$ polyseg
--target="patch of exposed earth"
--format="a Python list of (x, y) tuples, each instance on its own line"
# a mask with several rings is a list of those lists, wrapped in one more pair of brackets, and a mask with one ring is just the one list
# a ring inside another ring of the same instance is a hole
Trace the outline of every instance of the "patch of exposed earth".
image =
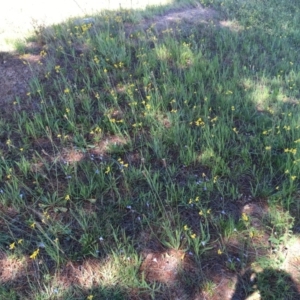
[(27, 54), (29, 55), (19, 55), (15, 53), (6, 53), (0, 52), (0, 105), (4, 105), (8, 108), (9, 104), (12, 104), (18, 98), (23, 99), (29, 91), (29, 86), (30, 80), (36, 76), (38, 76), (42, 69), (38, 64), (39, 59), (40, 59), (39, 55)]

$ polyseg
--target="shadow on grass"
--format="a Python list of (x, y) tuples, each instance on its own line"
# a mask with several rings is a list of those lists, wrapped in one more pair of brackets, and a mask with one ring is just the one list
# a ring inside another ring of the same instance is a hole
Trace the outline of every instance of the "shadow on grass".
[(258, 273), (252, 270), (248, 270), (242, 275), (238, 276), (238, 280), (235, 292), (231, 299), (232, 300), (244, 300), (252, 295), (258, 297), (260, 294), (260, 299), (264, 299), (293, 300), (300, 299), (300, 294), (293, 280), (289, 274), (284, 271), (267, 268)]
[[(82, 123), (89, 117), (92, 124), (99, 122), (112, 135), (103, 137), (108, 140), (117, 133), (105, 120), (106, 116), (94, 105), (90, 115), (85, 113), (80, 96), (76, 95), (77, 128), (73, 129), (69, 126), (64, 115), (67, 108), (56, 98), (59, 93), (68, 94), (64, 86), (53, 89), (51, 80), (58, 80), (58, 72), (52, 70), (49, 83), (44, 77), (40, 82), (45, 85), (45, 95), (54, 101), (47, 109), (48, 114), (52, 109), (59, 111), (60, 117), (55, 119), (56, 134), (63, 130), (70, 139), (64, 144), (57, 136), (45, 138), (45, 131), (40, 129), (39, 136), (30, 141), (33, 150), (38, 153), (44, 166), (37, 166), (29, 186), (35, 192), (25, 196), (27, 205), (33, 205), (35, 209), (43, 208), (62, 220), (65, 226), (56, 230), (62, 241), (62, 247), (72, 259), (85, 260), (91, 253), (95, 254), (99, 242), (94, 243), (102, 234), (100, 226), (108, 236), (106, 254), (118, 247), (106, 223), (114, 225), (133, 240), (136, 251), (140, 254), (151, 244), (151, 240), (142, 239), (148, 220), (143, 221), (143, 216), (148, 214), (150, 220), (161, 207), (152, 202), (162, 197), (164, 209), (170, 209), (169, 215), (159, 215), (163, 219), (175, 213), (179, 213), (180, 224), (171, 224), (175, 228), (186, 224), (191, 231), (186, 239), (191, 239), (192, 232), (202, 237), (203, 218), (200, 212), (214, 215), (208, 227), (212, 244), (211, 255), (202, 255), (203, 266), (190, 259), (188, 268), (172, 278), (175, 283), (169, 287), (165, 282), (171, 264), (167, 247), (155, 245), (143, 259), (150, 258), (148, 274), (153, 275), (151, 281), (160, 285), (154, 293), (154, 299), (172, 299), (176, 291), (182, 293), (182, 298), (191, 299), (201, 292), (206, 280), (222, 282), (222, 276), (231, 273), (221, 271), (235, 259), (232, 276), (256, 260), (255, 248), (239, 239), (234, 246), (238, 250), (225, 252), (226, 247), (230, 248), (230, 243), (219, 241), (219, 234), (231, 234), (245, 213), (257, 222), (248, 223), (258, 231), (262, 229), (263, 211), (258, 211), (257, 203), (267, 203), (266, 199), (271, 197), (278, 206), (288, 209), (295, 203), (294, 194), (297, 187), (290, 182), (281, 193), (274, 188), (286, 179), (280, 167), (282, 160), (286, 159), (285, 140), (278, 139), (262, 158), (261, 152), (274, 138), (265, 139), (261, 131), (276, 127), (283, 119), (280, 113), (289, 111), (295, 105), (287, 91), (281, 94), (287, 101), (279, 101), (281, 85), (270, 81), (281, 70), (283, 63), (275, 65), (277, 58), (272, 55), (274, 41), (270, 36), (253, 44), (252, 35), (264, 36), (264, 30), (243, 32), (236, 32), (221, 26), (219, 22), (206, 29), (203, 23), (193, 27), (185, 18), (180, 37), (186, 44), (204, 40), (208, 47), (201, 50), (205, 57), (189, 56), (179, 66), (169, 57), (154, 62), (151, 81), (156, 81), (159, 101), (178, 99), (180, 109), (184, 106), (185, 94), (189, 95), (192, 105), (204, 106), (207, 94), (211, 103), (211, 117), (222, 118), (229, 115), (228, 131), (210, 129), (209, 133), (221, 142), (210, 146), (212, 139), (206, 137), (194, 120), (186, 120), (184, 114), (180, 116), (176, 126), (168, 126), (172, 120), (155, 120), (164, 124), (150, 134), (145, 131), (138, 132), (134, 138), (138, 149), (143, 147), (142, 140), (149, 149), (148, 162), (150, 183), (158, 187), (154, 191), (146, 178), (141, 153), (131, 146), (114, 145), (114, 152), (102, 151), (99, 144), (93, 144), (90, 128), (82, 129)], [(88, 65), (80, 71), (80, 56), (86, 54), (86, 45), (68, 45), (74, 41), (68, 33), (50, 52), (60, 52), (51, 64), (66, 70), (66, 85), (70, 83), (79, 91), (89, 82), (93, 91), (86, 97), (93, 99), (93, 105), (98, 91), (112, 109), (118, 109), (109, 93), (109, 89), (116, 91), (125, 108), (128, 100), (118, 85), (124, 83), (127, 77), (110, 78), (111, 87), (104, 87), (102, 75), (97, 78), (97, 72)], [(261, 273), (257, 273), (257, 289), (267, 296), (269, 280), (279, 285), (290, 277), (283, 272), (267, 268)], [(92, 290), (96, 297), (111, 297), (123, 299), (133, 299), (134, 288), (126, 295), (126, 288), (104, 288), (100, 287)], [(247, 287), (253, 288), (250, 271), (239, 279), (234, 297), (246, 295)], [(37, 104), (34, 112), (40, 113), (44, 128), (52, 128), (42, 110), (40, 87), (35, 86), (36, 91), (31, 100)], [(105, 61), (115, 44), (109, 44), (107, 53), (90, 54), (90, 61), (101, 59), (105, 68), (114, 75), (114, 62)], [(194, 130), (195, 136), (192, 147), (194, 157), (186, 164), (183, 146), (190, 142), (186, 137), (187, 130)], [(137, 172), (125, 181), (121, 172), (118, 157), (138, 168)], [(128, 56), (132, 57), (132, 65), (126, 65), (130, 72), (140, 62), (134, 44), (128, 43)], [(152, 235), (163, 237), (165, 229), (159, 219), (152, 229)], [(193, 78), (189, 58), (202, 70), (201, 78)], [(132, 29), (129, 12), (123, 11), (118, 17), (123, 17), (125, 27)], [(177, 27), (178, 15), (173, 23), (161, 24), (158, 31)], [(66, 196), (68, 189), (74, 191), (74, 203), (66, 204)], [(52, 195), (56, 189), (58, 193), (51, 204), (43, 194), (47, 190)], [(228, 78), (234, 77), (240, 69), (245, 70), (238, 82), (229, 82)], [(143, 30), (156, 32), (151, 20), (143, 24)], [(58, 26), (43, 29), (41, 34), (50, 34), (62, 28)], [(148, 74), (142, 70), (134, 79), (137, 83), (140, 78), (147, 81)], [(90, 32), (94, 35), (106, 26), (100, 22)], [(57, 149), (53, 143), (65, 148), (64, 156), (56, 156)], [(15, 228), (26, 220), (16, 219), (16, 215), (11, 219)], [(244, 258), (245, 250), (252, 248), (254, 255)], [(163, 87), (167, 80), (174, 83), (166, 92)], [(32, 182), (38, 178), (42, 183), (39, 190)], [(32, 221), (41, 222), (40, 214), (35, 213)], [(73, 231), (72, 240), (67, 240), (70, 224)], [(184, 92), (176, 90), (182, 82), (186, 84)], [(143, 288), (137, 287), (136, 296), (146, 300), (140, 293)], [(76, 209), (72, 216), (65, 216), (64, 211)], [(110, 31), (115, 37), (120, 31), (116, 27)], [(167, 78), (163, 73), (165, 62), (169, 71)], [(291, 148), (293, 135), (286, 131)], [(244, 225), (243, 230), (248, 230), (243, 239), (253, 232)], [(103, 175), (110, 172), (117, 174), (116, 178)], [(161, 46), (152, 41), (150, 49)], [(2, 140), (4, 145), (8, 138), (6, 131)], [(181, 125), (192, 121), (192, 128)], [(144, 97), (144, 86), (140, 83), (141, 93)], [(237, 91), (238, 95), (231, 96), (230, 90)], [(256, 136), (260, 137), (259, 143), (253, 144)], [(266, 255), (267, 245), (259, 255)], [(265, 57), (257, 56), (261, 51), (265, 51)], [(291, 287), (289, 294), (293, 295), (297, 292)], [(277, 113), (275, 122), (273, 118), (273, 108)], [(72, 141), (71, 133), (79, 137)], [(178, 163), (179, 168), (174, 168), (172, 162)], [(112, 163), (108, 172), (106, 162)], [(140, 202), (141, 189), (145, 195)], [(243, 53), (244, 57), (236, 57), (239, 52)], [(199, 206), (196, 199), (198, 195), (201, 199)], [(292, 76), (286, 68), (286, 77)], [(124, 245), (132, 242), (125, 238)], [(270, 231), (263, 241), (267, 242)], [(231, 101), (232, 106), (228, 107), (227, 101)], [(287, 84), (284, 88), (288, 90), (291, 86)], [(185, 77), (194, 79), (186, 82)], [(72, 171), (77, 177), (70, 177)], [(18, 232), (16, 238), (23, 238)], [(199, 90), (201, 95), (193, 94)], [(244, 152), (239, 150), (245, 145)], [(223, 88), (218, 82), (224, 82)], [(19, 137), (14, 141), (19, 144)], [(82, 208), (82, 215), (77, 215)], [(139, 34), (133, 30), (131, 34)], [(162, 147), (155, 147), (157, 143)]]

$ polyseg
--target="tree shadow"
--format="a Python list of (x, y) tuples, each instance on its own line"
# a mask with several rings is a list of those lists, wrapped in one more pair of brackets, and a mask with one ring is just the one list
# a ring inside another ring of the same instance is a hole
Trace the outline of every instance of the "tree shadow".
[(266, 268), (261, 272), (256, 272), (251, 269), (249, 269), (242, 275), (238, 277), (238, 281), (235, 290), (234, 294), (230, 300), (244, 300), (248, 297), (252, 295), (260, 295), (259, 299), (266, 300), (270, 299), (287, 300), (293, 300), (300, 299), (300, 294), (295, 283), (290, 275), (284, 271), (270, 268)]
[[(272, 125), (270, 112), (262, 109), (258, 111), (257, 106), (251, 100), (253, 90), (248, 91), (244, 86), (239, 89), (240, 97), (247, 105), (247, 109), (243, 109), (243, 115), (234, 114), (232, 124), (231, 124), (240, 134), (233, 137), (230, 133), (225, 137), (219, 136), (225, 139), (225, 147), (235, 147), (229, 153), (230, 157), (224, 157), (221, 149), (215, 149), (216, 152), (220, 151), (213, 162), (211, 158), (205, 160), (203, 157), (201, 161), (193, 161), (191, 167), (180, 169), (176, 175), (172, 176), (170, 181), (166, 180), (169, 175), (166, 170), (167, 168), (163, 166), (160, 162), (161, 157), (151, 149), (148, 151), (154, 154), (151, 158), (151, 163), (155, 161), (159, 163), (153, 164), (154, 169), (150, 176), (157, 176), (156, 170), (161, 172), (159, 179), (167, 185), (170, 183), (175, 184), (178, 191), (183, 190), (188, 191), (192, 197), (201, 193), (201, 200), (211, 207), (214, 212), (225, 211), (225, 213), (233, 215), (236, 222), (238, 222), (244, 212), (241, 207), (244, 207), (250, 200), (254, 202), (259, 198), (267, 197), (273, 193), (269, 186), (269, 181), (271, 182), (272, 178), (267, 169), (263, 171), (267, 178), (263, 183), (255, 180), (255, 176), (260, 174), (253, 171), (255, 167), (260, 166), (260, 156), (256, 154), (256, 149), (249, 146), (248, 150), (253, 154), (247, 156), (244, 152), (241, 156), (238, 150), (241, 144), (251, 145), (252, 140), (251, 137), (255, 135), (261, 134), (261, 129)], [(238, 39), (240, 35), (227, 29), (210, 27), (206, 32), (198, 30), (199, 37), (196, 30), (192, 31), (187, 27), (191, 24), (184, 24), (183, 40), (189, 41), (188, 38), (193, 32), (196, 36), (195, 40), (203, 38), (207, 40), (211, 49), (211, 53), (206, 55), (212, 60), (210, 61), (206, 58), (201, 60), (204, 62), (198, 66), (206, 71), (210, 68), (210, 64), (216, 63), (214, 57), (220, 56), (223, 62), (220, 66), (229, 69), (227, 76), (233, 76), (236, 71), (234, 64), (236, 52), (243, 49), (235, 49), (235, 44), (231, 46), (226, 46), (223, 54), (219, 53), (222, 44), (220, 40), (230, 38), (230, 40)], [(273, 269), (266, 269), (261, 273), (256, 273), (251, 271), (245, 273), (239, 280), (235, 294), (233, 299), (245, 299), (246, 296), (258, 290), (269, 298), (267, 291), (275, 288), (269, 286), (268, 278), (270, 278), (270, 282), (281, 287), (281, 282), (291, 282), (288, 274), (282, 271), (276, 273)], [(111, 214), (113, 217), (113, 212), (118, 210), (122, 216), (121, 227), (124, 227), (126, 235), (140, 241), (139, 235), (142, 230), (139, 226), (140, 222), (138, 218), (142, 215), (136, 213), (137, 210), (147, 213), (147, 206), (142, 207), (135, 203), (134, 211), (126, 207), (127, 203), (123, 202), (122, 205), (116, 205), (110, 210), (106, 209), (103, 211), (99, 204), (99, 215)], [(210, 89), (214, 90), (211, 95), (212, 100), (212, 110), (214, 114), (222, 116), (223, 113), (232, 113), (221, 109), (223, 108), (224, 98), (229, 97), (225, 89), (220, 93), (216, 90), (220, 87), (211, 85), (211, 77), (216, 75), (208, 72), (203, 74), (203, 78), (199, 81), (195, 79), (193, 89), (200, 90), (203, 83), (207, 86), (205, 92), (209, 93)], [(199, 174), (205, 173), (208, 178), (210, 167), (216, 163), (226, 165), (227, 173), (221, 174), (223, 178), (221, 184), (227, 181), (232, 184), (227, 190), (219, 191), (206, 191), (206, 181)], [(176, 129), (165, 126), (160, 136), (155, 137), (161, 144), (165, 144), (166, 151), (162, 153), (171, 160), (175, 161), (180, 154), (177, 149), (180, 149), (179, 145), (184, 144), (185, 138), (185, 132), (181, 132), (183, 140), (177, 139), (178, 144), (172, 142), (172, 138), (179, 132)], [(195, 209), (195, 206), (190, 206), (181, 203), (184, 208), (179, 212), (181, 220), (197, 233), (201, 232), (199, 222), (199, 211)], [(151, 196), (151, 190), (143, 176), (139, 178), (134, 178), (129, 182), (130, 190), (128, 193), (131, 199), (139, 199), (135, 191), (135, 186), (142, 185)], [(76, 64), (72, 69), (73, 60), (68, 61), (66, 57), (62, 55), (58, 57), (57, 63), (66, 64), (66, 69), (70, 70), (68, 80), (76, 82), (74, 78)], [(192, 290), (192, 295), (195, 291), (197, 286), (201, 280), (192, 280), (191, 272), (183, 272), (182, 279), (186, 279), (185, 287)], [(93, 198), (97, 196), (98, 199), (106, 195), (98, 181), (95, 189), (90, 191), (86, 197), (79, 197), (84, 201), (89, 198)], [(192, 72), (189, 73), (188, 68), (184, 69), (170, 64), (170, 68), (175, 74), (173, 79), (177, 76), (183, 80), (186, 75), (193, 76)], [(102, 165), (102, 159), (100, 159), (100, 153), (90, 151), (88, 154), (94, 154), (87, 157), (92, 161), (90, 169), (94, 167)], [(60, 181), (68, 185), (67, 178), (63, 177), (64, 169), (59, 164), (58, 159), (53, 160), (51, 157), (51, 165), (55, 170), (60, 169), (58, 173), (62, 174)], [(154, 70), (155, 80), (163, 86), (165, 79), (160, 72), (160, 62), (156, 62)], [(224, 264), (225, 258), (223, 259), (215, 253), (217, 249), (213, 249), (215, 257), (212, 255), (210, 261), (208, 256), (203, 258), (212, 265), (217, 265), (217, 256), (219, 261), (218, 266)], [(45, 159), (53, 155), (48, 151), (46, 142), (39, 141), (40, 148), (37, 149), (39, 153), (47, 152)], [(182, 97), (175, 89), (164, 95), (164, 98), (174, 99)], [(114, 294), (114, 291), (104, 289), (104, 292), (99, 292), (99, 296), (108, 296), (117, 298), (118, 293)], [(74, 160), (74, 165), (79, 168), (86, 162), (82, 159), (83, 155), (78, 155), (78, 160)], [(274, 156), (282, 158), (283, 147), (279, 147), (276, 149), (272, 149)], [(207, 273), (207, 277), (214, 279), (221, 268), (212, 268), (211, 274)], [(246, 33), (240, 40), (239, 46), (249, 43), (249, 38)], [(85, 52), (85, 47), (80, 48), (75, 45), (74, 48), (78, 57)], [(205, 149), (206, 145), (202, 146), (195, 143), (195, 151), (205, 153)], [(101, 92), (103, 87), (98, 81), (92, 86), (97, 91)], [(272, 87), (276, 92), (281, 87), (265, 81), (265, 85)], [(91, 185), (91, 181), (85, 176), (81, 175), (82, 179), (86, 186)], [(292, 283), (288, 292), (291, 295), (298, 295)], [(253, 132), (251, 127), (254, 123), (259, 123), (262, 127)], [(259, 68), (259, 61), (256, 61), (256, 68), (258, 69), (257, 78), (262, 77), (262, 72)], [(257, 278), (257, 289), (251, 279), (252, 273), (255, 273)], [(195, 276), (197, 279), (201, 277), (200, 266), (197, 265), (195, 273), (200, 272)], [(276, 73), (278, 68), (274, 68), (266, 75), (271, 77)], [(276, 169), (278, 162), (275, 157), (271, 162), (272, 167)], [(234, 193), (234, 197), (232, 198), (230, 187), (237, 187), (238, 191)], [(248, 196), (253, 192), (253, 184), (255, 187), (254, 199), (249, 200)], [(151, 263), (155, 266), (159, 258), (151, 257)], [(102, 25), (96, 24), (94, 32), (100, 31)], [(147, 30), (151, 25), (152, 19), (145, 26), (143, 30)], [(177, 20), (181, 16), (177, 14), (177, 19), (171, 24), (175, 29)], [(252, 257), (245, 262), (249, 265), (256, 257)], [(191, 187), (196, 185), (195, 175), (199, 176), (196, 189)], [(162, 235), (164, 229), (162, 225), (157, 232)], [(130, 47), (132, 57), (136, 56), (133, 47)], [(245, 103), (239, 103), (241, 99), (235, 100), (237, 105), (245, 105)], [(160, 26), (159, 30), (164, 30), (168, 27), (158, 24)], [(131, 150), (121, 149), (121, 155)], [(86, 72), (90, 72), (91, 78), (95, 75), (88, 68)], [(278, 108), (284, 110), (286, 104), (283, 104)], [(68, 149), (69, 155), (73, 146), (74, 145), (70, 145)], [(120, 180), (118, 187), (122, 190), (122, 183)], [(161, 250), (157, 253), (161, 256), (165, 251)], [(97, 229), (95, 236), (102, 234)], [(165, 190), (158, 191), (164, 196)], [(81, 82), (80, 88), (84, 87), (85, 83)], [(49, 149), (51, 150), (53, 144), (49, 143)], [(244, 196), (240, 197), (238, 192), (242, 192)], [(123, 10), (125, 20), (128, 17)], [(220, 195), (226, 199), (220, 201)], [(135, 249), (139, 249), (140, 253), (142, 247), (139, 246)], [(239, 256), (235, 253), (232, 254), (236, 256), (236, 261)], [(66, 189), (62, 189), (62, 197), (64, 197), (63, 193)], [(275, 186), (277, 182), (274, 181), (271, 183)], [(251, 49), (248, 49), (248, 54), (251, 54)], [(187, 91), (192, 95), (192, 89)], [(94, 174), (100, 171), (96, 168)], [(80, 181), (74, 181), (74, 186)], [(49, 189), (49, 183), (44, 187)], [(117, 159), (119, 153), (116, 153), (115, 158)], [(190, 198), (182, 194), (183, 198)], [(279, 291), (274, 294), (281, 295)], [(204, 28), (199, 25), (199, 30)], [(71, 50), (66, 47), (66, 52)], [(271, 97), (276, 100), (276, 95)], [(219, 39), (219, 45), (215, 40)], [(102, 174), (106, 169), (102, 168)], [(187, 173), (191, 173), (188, 179)], [(70, 248), (70, 254), (74, 250)], [(87, 215), (90, 210), (86, 209)], [(243, 269), (240, 265), (238, 270)], [(51, 90), (49, 89), (49, 95), (51, 95)], [(209, 272), (210, 266), (206, 268)], [(252, 63), (249, 58), (249, 65)], [(60, 126), (63, 128), (63, 121)], [(122, 94), (120, 91), (120, 96), (122, 99)], [(199, 134), (201, 137), (201, 131), (199, 130)], [(78, 195), (82, 192), (78, 190)], [(65, 242), (69, 245), (69, 240)], [(128, 27), (133, 25), (129, 23)], [(58, 74), (54, 72), (53, 76)], [(166, 264), (164, 261), (163, 268)], [(224, 76), (221, 80), (225, 80)], [(93, 157), (97, 155), (97, 159)], [(60, 162), (62, 166), (64, 162)], [(98, 225), (100, 221), (97, 219)], [(114, 250), (114, 246), (110, 247)], [(171, 295), (170, 297), (165, 299), (171, 299)], [(82, 168), (83, 172), (86, 169)], [(211, 227), (212, 232), (214, 227)], [(219, 238), (216, 235), (215, 239)], [(155, 275), (161, 273), (157, 272)], [(95, 120), (97, 115), (95, 114)], [(244, 169), (244, 172), (240, 172)], [(167, 291), (167, 289), (161, 288)]]

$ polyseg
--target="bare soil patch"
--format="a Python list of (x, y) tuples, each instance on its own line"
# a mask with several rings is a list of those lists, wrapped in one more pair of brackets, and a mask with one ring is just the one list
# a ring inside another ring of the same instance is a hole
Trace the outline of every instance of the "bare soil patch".
[(23, 56), (16, 53), (6, 53), (0, 52), (0, 104), (2, 108), (0, 112), (0, 116), (4, 116), (6, 118), (11, 118), (14, 107), (18, 99), (20, 103), (26, 98), (28, 93), (30, 89), (29, 83), (34, 77), (39, 75), (42, 70), (41, 66), (37, 65), (40, 58), (39, 55), (28, 55)]

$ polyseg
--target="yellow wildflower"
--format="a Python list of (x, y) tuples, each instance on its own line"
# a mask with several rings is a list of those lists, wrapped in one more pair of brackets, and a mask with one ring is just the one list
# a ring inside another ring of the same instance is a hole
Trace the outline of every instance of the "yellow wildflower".
[(15, 248), (15, 242), (14, 242), (10, 244), (9, 249), (12, 250)]
[(221, 249), (217, 249), (219, 250), (217, 251), (218, 255), (221, 255), (223, 253)]
[(242, 220), (246, 222), (249, 220), (248, 215), (247, 217), (246, 213), (242, 213)]
[(67, 201), (70, 200), (70, 196), (71, 195), (67, 194), (64, 199)]
[(111, 171), (110, 166), (108, 166), (105, 172), (105, 174), (107, 174)]
[(237, 134), (238, 134), (238, 131), (235, 126), (232, 130)]
[(38, 249), (34, 251), (30, 257), (31, 259), (35, 259), (39, 253), (39, 249)]
[(60, 72), (60, 68), (62, 68), (58, 65), (54, 67), (56, 68), (55, 69), (56, 73), (59, 73)]

